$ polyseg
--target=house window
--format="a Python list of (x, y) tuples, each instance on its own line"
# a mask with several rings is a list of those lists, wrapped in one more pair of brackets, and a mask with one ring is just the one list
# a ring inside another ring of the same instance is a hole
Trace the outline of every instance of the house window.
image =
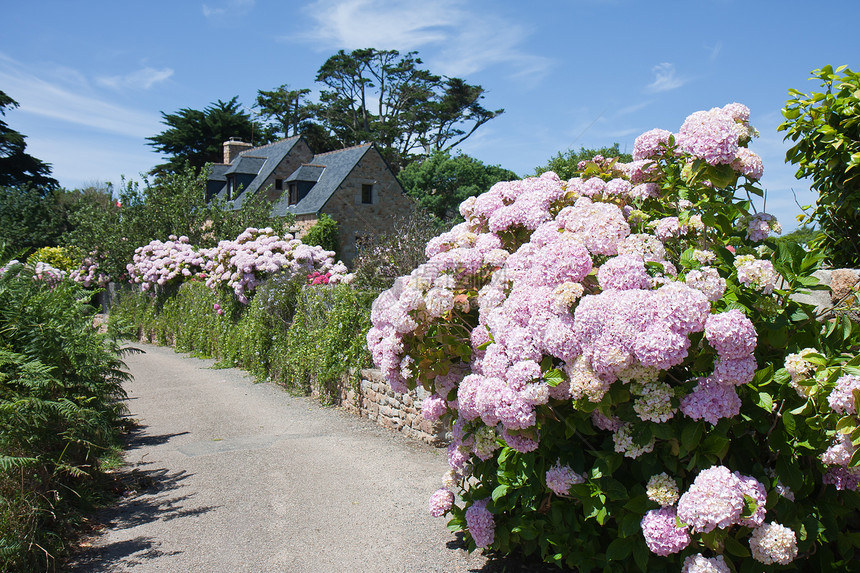
[(275, 179), (275, 189), (278, 190), (283, 190), (283, 179), (277, 178), (279, 179)]
[(227, 178), (227, 200), (231, 200), (233, 198), (234, 188), (234, 180), (232, 176), (231, 176)]
[(362, 204), (373, 204), (373, 184), (362, 184), (362, 189), (361, 200)]
[(296, 205), (298, 202), (298, 187), (296, 182), (290, 182), (288, 187), (289, 191), (289, 205)]

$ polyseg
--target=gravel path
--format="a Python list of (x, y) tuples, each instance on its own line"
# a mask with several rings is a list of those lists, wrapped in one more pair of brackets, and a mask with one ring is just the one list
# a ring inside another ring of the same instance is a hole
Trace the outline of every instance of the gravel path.
[(134, 380), (126, 386), (130, 416), (140, 424), (128, 443), (126, 477), (137, 491), (97, 517), (106, 527), (71, 564), (71, 570), (81, 572), (354, 572), (450, 572), (487, 571), (491, 567), (479, 553), (468, 555), (447, 528), (445, 518), (434, 519), (427, 513), (427, 500), (447, 468), (445, 451), (414, 442), (365, 420), (332, 408), (323, 408), (310, 399), (291, 396), (276, 386), (256, 383), (238, 369), (211, 369), (213, 361), (185, 357), (168, 348), (140, 344), (146, 353), (126, 357)]

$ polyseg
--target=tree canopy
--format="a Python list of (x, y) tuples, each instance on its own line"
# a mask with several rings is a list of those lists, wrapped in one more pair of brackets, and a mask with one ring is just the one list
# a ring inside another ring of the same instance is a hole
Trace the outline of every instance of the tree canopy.
[(347, 53), (342, 50), (328, 59), (319, 70), (316, 80), (327, 86), (321, 93), (317, 116), (322, 125), (332, 134), (342, 147), (373, 141), (378, 144), (396, 171), (417, 157), (426, 156), (432, 151), (448, 151), (469, 137), (483, 124), (503, 113), (503, 109), (489, 111), (480, 104), (485, 92), (481, 86), (468, 84), (464, 80), (436, 75), (420, 67), (423, 63), (415, 51), (402, 55), (396, 50), (361, 49)]
[(589, 149), (581, 146), (579, 151), (570, 150), (563, 152), (559, 152), (549, 160), (547, 164), (536, 168), (534, 174), (536, 176), (548, 171), (553, 171), (563, 180), (567, 180), (576, 176), (581, 170), (579, 167), (580, 162), (589, 161), (596, 156), (602, 156), (608, 158), (617, 158), (622, 162), (628, 162), (632, 161), (632, 156), (626, 153), (622, 153), (618, 143), (614, 143), (611, 147), (605, 147), (598, 149)]
[(448, 151), (435, 151), (428, 159), (410, 164), (399, 173), (398, 178), (409, 196), (413, 197), (421, 209), (441, 219), (460, 219), (458, 208), (460, 203), (469, 197), (481, 194), (497, 182), (518, 179), (515, 173), (500, 166), (486, 165), (480, 161), (467, 155), (458, 153), (452, 157)]
[(825, 91), (806, 94), (794, 89), (789, 90), (791, 96), (782, 112), (785, 119), (778, 129), (786, 132), (785, 138), (795, 143), (786, 153), (786, 160), (797, 165), (797, 178), (810, 177), (812, 189), (819, 193), (815, 208), (809, 213), (805, 223), (819, 224), (824, 245), (833, 265), (857, 268), (860, 264), (860, 74), (843, 66), (834, 71), (830, 65), (812, 72)]
[[(51, 169), (50, 165), (26, 153), (26, 136), (9, 127), (5, 121), (0, 118), (0, 185), (9, 187), (27, 185), (31, 185), (46, 190), (56, 188), (60, 185), (54, 178), (50, 177)], [(18, 103), (4, 92), (0, 90), (0, 116), (6, 116), (6, 110), (18, 107)]]
[(206, 163), (221, 163), (223, 159), (223, 143), (233, 137), (257, 144), (264, 144), (272, 141), (273, 137), (271, 130), (264, 129), (260, 124), (253, 122), (250, 115), (243, 110), (235, 95), (229, 102), (219, 100), (202, 110), (184, 108), (173, 114), (162, 113), (163, 124), (169, 127), (156, 136), (147, 138), (150, 146), (154, 147), (158, 152), (168, 155), (167, 163), (154, 167), (156, 173), (168, 171), (177, 173), (182, 171), (186, 163), (196, 170), (200, 170)]
[(179, 171), (186, 162), (198, 170), (207, 162), (222, 162), (222, 143), (233, 136), (260, 145), (281, 137), (303, 136), (317, 153), (374, 141), (395, 172), (435, 151), (450, 151), (471, 136), (481, 126), (503, 113), (504, 109), (490, 110), (482, 106), (485, 90), (462, 79), (436, 75), (425, 69), (416, 51), (401, 55), (397, 50), (379, 50), (370, 48), (346, 52), (341, 50), (326, 60), (318, 71), (315, 79), (322, 87), (317, 102), (310, 100), (312, 90), (308, 88), (293, 89), (285, 83), (271, 90), (258, 90), (254, 106), (259, 114), (259, 122), (253, 121), (234, 97), (228, 102), (218, 101), (203, 110), (184, 108), (172, 114), (162, 112), (164, 131), (148, 139), (150, 145), (168, 157), (168, 163), (156, 167), (155, 172)]

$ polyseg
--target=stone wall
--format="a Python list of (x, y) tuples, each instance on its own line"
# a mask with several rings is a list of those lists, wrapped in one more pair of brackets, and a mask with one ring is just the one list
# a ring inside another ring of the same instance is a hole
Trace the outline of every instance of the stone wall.
[(432, 422), (423, 418), (421, 414), (421, 406), (428, 392), (420, 387), (405, 394), (394, 392), (377, 369), (362, 369), (359, 388), (355, 389), (349, 380), (343, 380), (337, 405), (352, 413), (369, 419), (384, 427), (400, 432), (411, 438), (436, 446), (446, 446), (450, 439), (443, 424), (438, 421)]
[(860, 301), (857, 294), (860, 289), (860, 270), (852, 269), (823, 269), (812, 274), (819, 280), (819, 284), (826, 286), (828, 290), (816, 290), (794, 295), (793, 299), (803, 303), (816, 305), (816, 312), (826, 318), (832, 315), (831, 309), (853, 310), (857, 308)]
[[(339, 230), (340, 255), (342, 260), (349, 265), (357, 254), (356, 242), (363, 238), (391, 231), (393, 222), (398, 218), (412, 212), (414, 204), (410, 198), (405, 195), (401, 186), (376, 148), (372, 147), (365, 154), (350, 174), (321, 210), (338, 222)], [(373, 184), (372, 201), (369, 205), (362, 202), (362, 184)]]
[[(288, 185), (286, 179), (304, 163), (310, 162), (314, 154), (303, 138), (295, 143), (293, 148), (290, 152), (259, 187), (268, 201), (276, 203), (287, 190)], [(283, 188), (280, 190), (276, 189), (275, 179), (283, 179)]]

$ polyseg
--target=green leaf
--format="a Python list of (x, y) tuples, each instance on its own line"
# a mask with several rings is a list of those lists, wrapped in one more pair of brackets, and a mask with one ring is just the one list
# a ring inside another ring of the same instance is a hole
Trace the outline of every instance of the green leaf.
[(844, 434), (851, 434), (857, 428), (857, 424), (854, 418), (850, 416), (844, 416), (837, 422), (836, 427), (837, 432)]
[(544, 374), (543, 379), (549, 386), (554, 387), (565, 381), (566, 377), (560, 370), (556, 369), (552, 369)]
[(509, 485), (503, 484), (498, 486), (493, 490), (492, 495), (492, 499), (494, 502), (505, 496), (509, 489)]
[(693, 451), (699, 443), (703, 434), (703, 424), (700, 422), (686, 424), (681, 433), (681, 445), (689, 452)]
[(619, 481), (613, 478), (603, 478), (600, 483), (602, 491), (606, 494), (609, 499), (613, 501), (626, 500), (628, 496), (627, 488)]
[(606, 554), (606, 559), (609, 561), (619, 561), (628, 557), (631, 553), (635, 544), (632, 538), (623, 538), (619, 537), (612, 540), (607, 547)]
[(731, 555), (742, 558), (747, 558), (751, 555), (748, 548), (730, 535), (725, 538), (725, 550)]

